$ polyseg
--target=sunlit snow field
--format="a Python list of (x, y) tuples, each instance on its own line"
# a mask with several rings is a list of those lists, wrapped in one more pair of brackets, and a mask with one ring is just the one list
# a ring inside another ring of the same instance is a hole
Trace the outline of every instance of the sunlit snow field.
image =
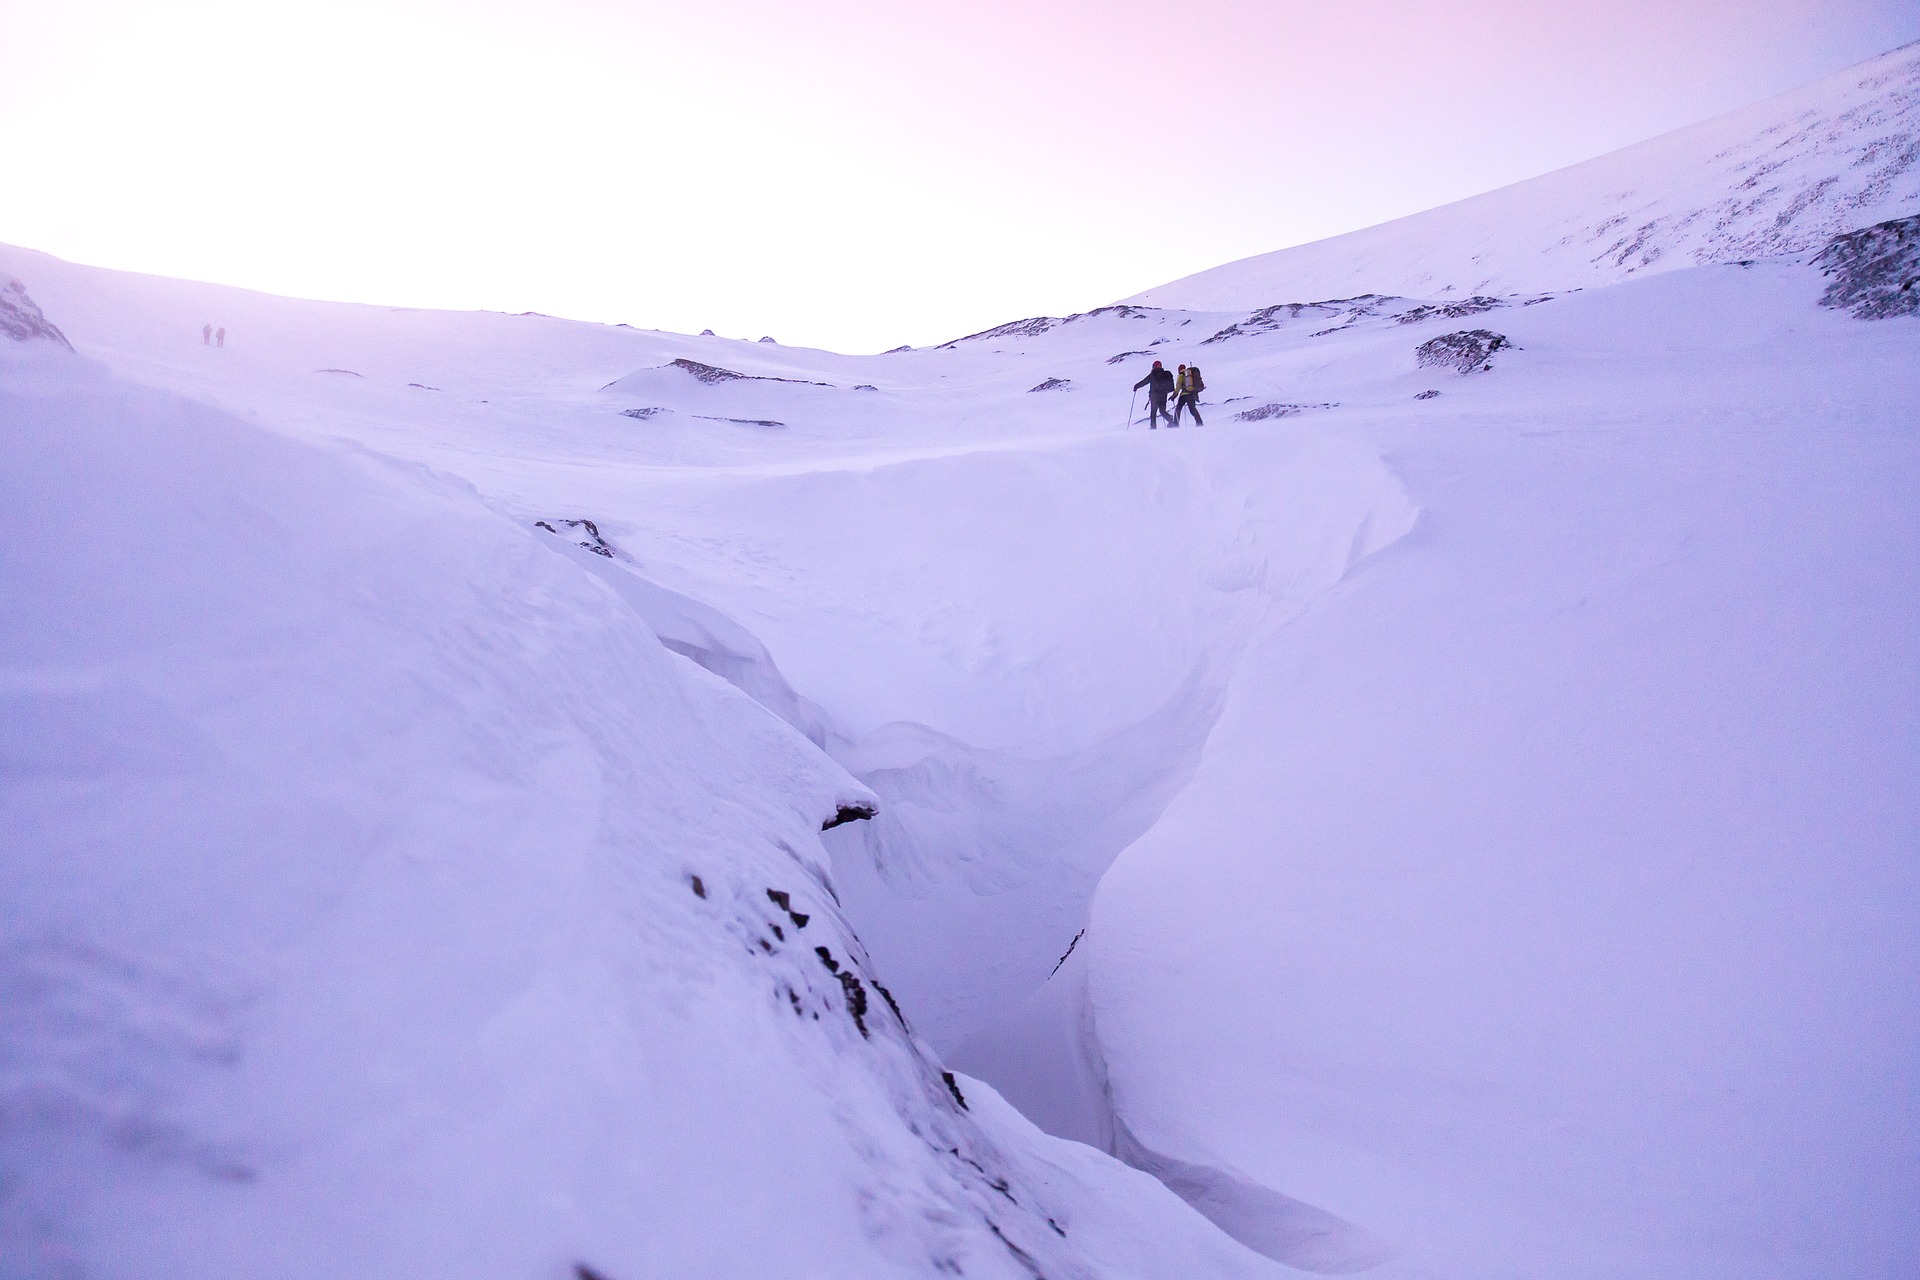
[[(95, 270), (4, 247), (0, 262), (74, 344), (0, 342), (6, 533), (0, 544), (0, 766), (9, 841), (0, 879), (0, 1276), (1027, 1276), (1902, 1276), (1920, 1265), (1920, 592), (1920, 317), (1865, 320), (1818, 304), (1827, 281), (1803, 251), (1498, 296), (1290, 296), (1262, 259), (1259, 304), (1202, 312), (1131, 305), (1011, 325), (940, 347), (861, 357), (525, 317), (308, 303)], [(1154, 358), (1203, 367), (1205, 426), (1147, 431), (1131, 389)], [(1482, 367), (1422, 365), (1422, 343), (1476, 329), (1507, 340)]]

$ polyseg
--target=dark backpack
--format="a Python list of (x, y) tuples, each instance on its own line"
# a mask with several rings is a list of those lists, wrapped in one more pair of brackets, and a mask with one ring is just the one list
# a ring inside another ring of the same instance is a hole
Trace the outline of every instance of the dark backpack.
[(1197, 366), (1189, 366), (1188, 372), (1191, 382), (1191, 391), (1197, 395), (1205, 390), (1205, 385)]

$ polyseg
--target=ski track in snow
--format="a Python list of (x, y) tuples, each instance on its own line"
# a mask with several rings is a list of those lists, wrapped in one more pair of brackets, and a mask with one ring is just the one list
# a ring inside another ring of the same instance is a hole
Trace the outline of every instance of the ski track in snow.
[[(24, 338), (0, 343), (0, 413), (10, 437), (2, 770), (15, 846), (0, 883), (0, 1275), (1008, 1275), (1907, 1275), (1917, 1260), (1913, 1065), (1920, 1050), (1920, 881), (1916, 881), (1920, 319), (1862, 320), (1819, 306), (1821, 237), (1910, 205), (1915, 49), (1730, 118), (1416, 220), (1212, 272), (1084, 316), (1027, 318), (932, 349), (861, 357), (521, 317), (317, 304), (94, 270), (0, 247)], [(1121, 419), (1149, 358), (1206, 367), (1209, 427), (1150, 432)], [(1627, 169), (1644, 192), (1542, 256), (1509, 232), (1590, 217)], [(1401, 250), (1468, 252), (1481, 226), (1511, 243), (1470, 287)], [(1599, 275), (1566, 264), (1618, 229)], [(1700, 194), (1765, 188), (1742, 213)]]

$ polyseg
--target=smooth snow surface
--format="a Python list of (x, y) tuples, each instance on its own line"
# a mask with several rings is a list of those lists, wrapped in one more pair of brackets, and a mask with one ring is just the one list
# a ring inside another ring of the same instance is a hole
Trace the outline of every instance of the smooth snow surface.
[(1221, 310), (1374, 292), (1445, 298), (1596, 287), (1646, 274), (1815, 249), (1837, 233), (1920, 212), (1920, 42), (1759, 104), (1557, 172), (1394, 222), (1221, 266), (1141, 293), (1129, 301), (1143, 305)]
[[(735, 1277), (1004, 1276), (1911, 1277), (1920, 1253), (1920, 317), (1864, 321), (1817, 305), (1826, 282), (1801, 256), (1675, 271), (1573, 293), (1307, 303), (1299, 294), (1211, 313), (1123, 306), (873, 358), (506, 316), (307, 303), (87, 269), (0, 247), (0, 268), (70, 341), (0, 339), (0, 429), (6, 433), (0, 627), (0, 1277)], [(1205, 367), (1205, 427), (1148, 432), (1125, 416), (1152, 357)], [(1466, 373), (1418, 354), (1471, 329), (1506, 340)]]

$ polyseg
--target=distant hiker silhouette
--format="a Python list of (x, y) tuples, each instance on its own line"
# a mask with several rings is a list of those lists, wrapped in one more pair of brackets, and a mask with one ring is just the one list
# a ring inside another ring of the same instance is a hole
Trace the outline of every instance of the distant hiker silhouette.
[(1175, 389), (1178, 397), (1175, 408), (1172, 425), (1178, 426), (1182, 410), (1191, 413), (1195, 425), (1204, 425), (1199, 410), (1199, 395), (1205, 388), (1198, 367), (1182, 365), (1176, 380)]
[(1167, 414), (1166, 403), (1168, 395), (1173, 391), (1175, 382), (1174, 376), (1165, 370), (1161, 361), (1155, 359), (1149, 374), (1134, 385), (1134, 391), (1146, 386), (1149, 394), (1149, 417), (1150, 429), (1156, 429), (1160, 420), (1166, 418), (1170, 427), (1174, 424)]
[(203, 325), (203, 345), (211, 345), (213, 328), (211, 324)]
[(223, 349), (225, 341), (226, 332), (223, 326), (216, 331), (216, 343), (217, 347)]

